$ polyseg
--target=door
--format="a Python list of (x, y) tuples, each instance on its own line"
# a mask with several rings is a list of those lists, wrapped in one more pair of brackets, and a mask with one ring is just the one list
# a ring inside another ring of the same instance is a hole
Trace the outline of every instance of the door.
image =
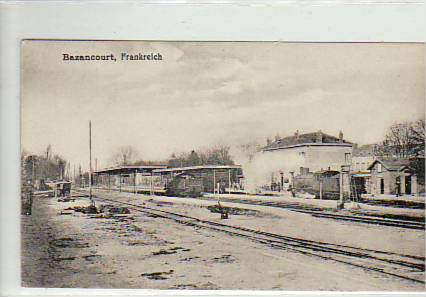
[(384, 179), (382, 178), (380, 178), (380, 194), (384, 194)]
[(405, 194), (411, 194), (411, 176), (405, 176)]

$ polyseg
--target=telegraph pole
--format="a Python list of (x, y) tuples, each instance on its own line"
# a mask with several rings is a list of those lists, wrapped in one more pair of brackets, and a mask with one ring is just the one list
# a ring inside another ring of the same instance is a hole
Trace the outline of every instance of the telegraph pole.
[(91, 133), (91, 120), (89, 120), (89, 198), (91, 203), (93, 204), (92, 195), (92, 150)]
[[(94, 183), (96, 189), (98, 186), (98, 178), (97, 174), (95, 179), (94, 177)], [(98, 161), (97, 163), (97, 158), (95, 158), (95, 173), (97, 173), (97, 165)]]
[(229, 169), (228, 172), (228, 194), (231, 194), (231, 169)]

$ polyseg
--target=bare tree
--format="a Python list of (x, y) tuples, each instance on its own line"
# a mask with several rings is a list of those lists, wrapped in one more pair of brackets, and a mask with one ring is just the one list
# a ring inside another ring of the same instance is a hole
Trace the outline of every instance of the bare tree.
[(413, 122), (395, 123), (389, 128), (384, 141), (376, 147), (376, 155), (386, 157), (398, 158), (403, 159), (421, 154), (424, 155), (425, 143), (425, 124), (424, 120), (420, 120)]
[(129, 146), (122, 146), (118, 148), (112, 156), (111, 159), (112, 164), (116, 166), (128, 165), (134, 163), (138, 157), (138, 153), (137, 152), (132, 146), (128, 145)]
[(425, 121), (426, 120), (422, 119), (415, 122), (411, 125), (411, 136), (413, 140), (414, 146), (414, 153), (417, 155), (424, 156), (425, 154), (425, 125)]
[(197, 151), (193, 150), (189, 153), (183, 153), (178, 156), (177, 157), (174, 153), (168, 161), (168, 165), (172, 167), (190, 166), (203, 165), (233, 165), (234, 163), (230, 153), (230, 147), (223, 145), (216, 145), (210, 148), (198, 150)]
[(247, 160), (250, 161), (255, 157), (255, 155), (261, 151), (262, 145), (256, 141), (252, 141), (247, 143), (239, 145), (236, 148), (237, 153), (242, 157)]
[(207, 150), (207, 163), (213, 165), (233, 165), (234, 163), (230, 154), (230, 147), (225, 145), (221, 145), (219, 144), (212, 147), (213, 148)]

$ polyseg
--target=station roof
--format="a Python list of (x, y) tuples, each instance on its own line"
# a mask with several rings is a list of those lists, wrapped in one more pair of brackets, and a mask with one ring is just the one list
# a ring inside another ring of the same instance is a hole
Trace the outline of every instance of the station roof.
[(178, 167), (172, 168), (158, 169), (152, 171), (155, 173), (168, 172), (172, 172), (191, 171), (195, 170), (212, 169), (242, 169), (241, 165), (200, 165), (198, 166)]
[(106, 174), (123, 173), (144, 172), (150, 172), (154, 170), (159, 169), (167, 168), (167, 166), (165, 165), (122, 165), (124, 166), (119, 166), (102, 169), (93, 172), (96, 174), (100, 174), (104, 173)]
[(50, 181), (46, 182), (46, 184), (51, 185), (57, 184), (55, 185), (62, 184), (70, 184), (71, 182), (72, 181), (64, 180), (53, 180), (55, 181)]
[(372, 162), (372, 164), (366, 169), (371, 170), (377, 162), (381, 164), (389, 171), (399, 171), (409, 167), (410, 163), (410, 160), (408, 159), (376, 159), (376, 160)]

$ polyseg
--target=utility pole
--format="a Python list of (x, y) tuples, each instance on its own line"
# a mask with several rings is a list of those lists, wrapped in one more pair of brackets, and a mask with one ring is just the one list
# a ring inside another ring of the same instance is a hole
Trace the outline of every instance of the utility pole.
[(339, 182), (339, 201), (342, 206), (343, 202), (343, 166), (342, 166), (340, 171)]
[(95, 158), (95, 171), (94, 182), (95, 188), (98, 188), (98, 182), (97, 167), (97, 158)]
[(32, 186), (35, 187), (35, 160), (34, 155), (31, 159), (32, 161)]
[(216, 172), (214, 168), (213, 171), (213, 190), (214, 190), (213, 194), (216, 194)]
[(231, 194), (231, 169), (229, 169), (228, 172), (228, 194)]
[(91, 120), (89, 120), (89, 198), (91, 203), (93, 204), (92, 195), (92, 150), (91, 133)]
[(153, 173), (151, 169), (151, 173), (150, 186), (150, 195), (153, 196)]

